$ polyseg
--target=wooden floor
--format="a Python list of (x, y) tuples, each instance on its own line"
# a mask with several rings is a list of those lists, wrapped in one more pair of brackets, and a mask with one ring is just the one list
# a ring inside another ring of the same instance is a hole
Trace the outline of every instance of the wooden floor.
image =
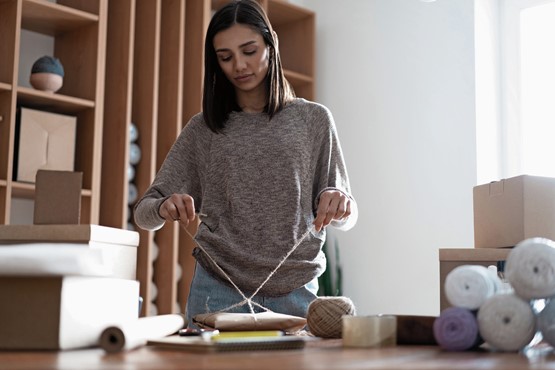
[(210, 370), (220, 369), (263, 370), (305, 369), (322, 370), (389, 369), (436, 369), (440, 370), (483, 369), (521, 370), (526, 369), (555, 369), (555, 354), (550, 352), (528, 357), (521, 353), (494, 353), (485, 351), (469, 352), (446, 352), (434, 346), (402, 346), (374, 349), (345, 349), (336, 341), (330, 341), (316, 346), (309, 346), (301, 350), (237, 352), (203, 354), (152, 347), (144, 347), (124, 353), (107, 354), (101, 349), (80, 350), (56, 352), (32, 352), (26, 351), (14, 352), (0, 351), (0, 370), (53, 369), (91, 369), (137, 370), (146, 369), (187, 369)]

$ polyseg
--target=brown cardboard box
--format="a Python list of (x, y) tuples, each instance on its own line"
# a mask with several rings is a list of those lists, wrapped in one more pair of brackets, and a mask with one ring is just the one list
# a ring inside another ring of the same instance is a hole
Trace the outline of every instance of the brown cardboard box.
[(76, 128), (76, 117), (25, 108), (21, 108), (19, 127), (19, 136), (17, 158), (17, 181), (35, 182), (36, 173), (38, 169), (47, 169), (73, 171), (74, 167)]
[(0, 276), (0, 349), (69, 349), (93, 346), (97, 345), (102, 331), (108, 326), (138, 318), (139, 298), (139, 282), (131, 280), (80, 276)]
[(35, 204), (34, 205), (34, 224), (79, 224), (80, 220), (82, 179), (82, 172), (43, 170), (38, 170), (36, 177)]
[(444, 283), (447, 276), (452, 270), (461, 265), (479, 265), (487, 267), (491, 265), (496, 266), (498, 261), (505, 261), (511, 250), (511, 248), (482, 248), (478, 249), (474, 248), (464, 248), (458, 249), (444, 248), (439, 250), (440, 278), (440, 309), (441, 311), (451, 306), (451, 305), (447, 299), (444, 290)]
[(523, 175), (474, 187), (473, 195), (474, 211), (474, 235), (476, 248), (488, 248), (511, 247), (526, 239), (534, 237), (544, 237), (555, 241), (555, 178)]

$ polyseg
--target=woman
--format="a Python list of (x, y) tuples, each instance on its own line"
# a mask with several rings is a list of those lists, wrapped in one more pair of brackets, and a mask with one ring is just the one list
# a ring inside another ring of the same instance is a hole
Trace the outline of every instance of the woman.
[(276, 36), (264, 11), (254, 0), (240, 0), (229, 3), (214, 14), (207, 30), (205, 46), (205, 74), (202, 112), (194, 116), (184, 128), (168, 154), (154, 181), (135, 207), (135, 221), (139, 227), (150, 230), (160, 229), (166, 222), (178, 222), (184, 228), (199, 215), (201, 221), (195, 239), (197, 246), (192, 252), (197, 262), (187, 304), (186, 315), (191, 327), (191, 318), (200, 313), (224, 311), (233, 312), (249, 312), (265, 310), (305, 317), (309, 303), (316, 298), (318, 277), (325, 270), (325, 257), (321, 249), (325, 238), (325, 227), (331, 224), (346, 231), (356, 223), (357, 213), (356, 204), (351, 194), (346, 170), (332, 115), (324, 106), (295, 97), (283, 74)]

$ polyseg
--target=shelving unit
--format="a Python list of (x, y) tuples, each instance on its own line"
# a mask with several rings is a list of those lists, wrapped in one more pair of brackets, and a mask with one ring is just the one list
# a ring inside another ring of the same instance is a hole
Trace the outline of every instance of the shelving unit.
[[(34, 198), (34, 184), (13, 181), (15, 149), (16, 108), (22, 106), (58, 113), (75, 115), (77, 119), (75, 170), (83, 172), (82, 209), (81, 222), (123, 228), (133, 227), (129, 194), (130, 124), (134, 123), (140, 133), (137, 142), (141, 150), (141, 161), (134, 167), (135, 175), (133, 182), (140, 196), (147, 190), (172, 144), (191, 117), (202, 110), (203, 59), (204, 35), (213, 11), (229, 0), (56, 0), (0, 0), (0, 76), (0, 224), (9, 224), (11, 204), (14, 198)], [(154, 232), (139, 230), (141, 240), (138, 253), (137, 279), (141, 282), (141, 294), (144, 300), (142, 316), (184, 311), (195, 262), (191, 255), (195, 242), (173, 222)], [(312, 12), (282, 0), (261, 0), (279, 37), (282, 59), (287, 77), (300, 97), (314, 100), (314, 49), (315, 17)], [(65, 71), (64, 85), (58, 92), (51, 94), (18, 84), (20, 57), (22, 29), (51, 37), (54, 41), (53, 55), (61, 60)], [(196, 229), (194, 224), (188, 231), (193, 235)]]
[[(99, 223), (101, 158), (102, 146), (102, 117), (104, 101), (105, 45), (106, 34), (107, 0), (59, 0), (55, 3), (44, 0), (0, 0), (0, 52), (2, 56), (0, 63), (0, 224), (7, 224), (11, 223), (10, 212), (13, 198), (34, 198), (34, 184), (14, 181), (14, 171), (16, 120), (16, 110), (20, 106), (51, 112), (77, 116), (77, 131), (75, 147), (75, 171), (83, 171), (83, 184), (81, 214), (81, 223)], [(59, 59), (64, 67), (65, 75), (63, 87), (57, 93), (48, 93), (19, 85), (18, 78), (20, 63), (20, 51), (25, 49), (25, 45), (21, 45), (21, 33), (22, 29), (54, 38), (53, 56)]]

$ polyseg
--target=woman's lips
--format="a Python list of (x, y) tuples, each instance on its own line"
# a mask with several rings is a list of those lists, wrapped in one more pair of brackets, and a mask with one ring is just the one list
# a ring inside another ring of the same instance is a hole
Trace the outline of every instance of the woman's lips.
[(246, 74), (248, 75), (243, 75), (235, 77), (235, 80), (238, 82), (245, 82), (249, 80), (251, 78), (252, 74)]

